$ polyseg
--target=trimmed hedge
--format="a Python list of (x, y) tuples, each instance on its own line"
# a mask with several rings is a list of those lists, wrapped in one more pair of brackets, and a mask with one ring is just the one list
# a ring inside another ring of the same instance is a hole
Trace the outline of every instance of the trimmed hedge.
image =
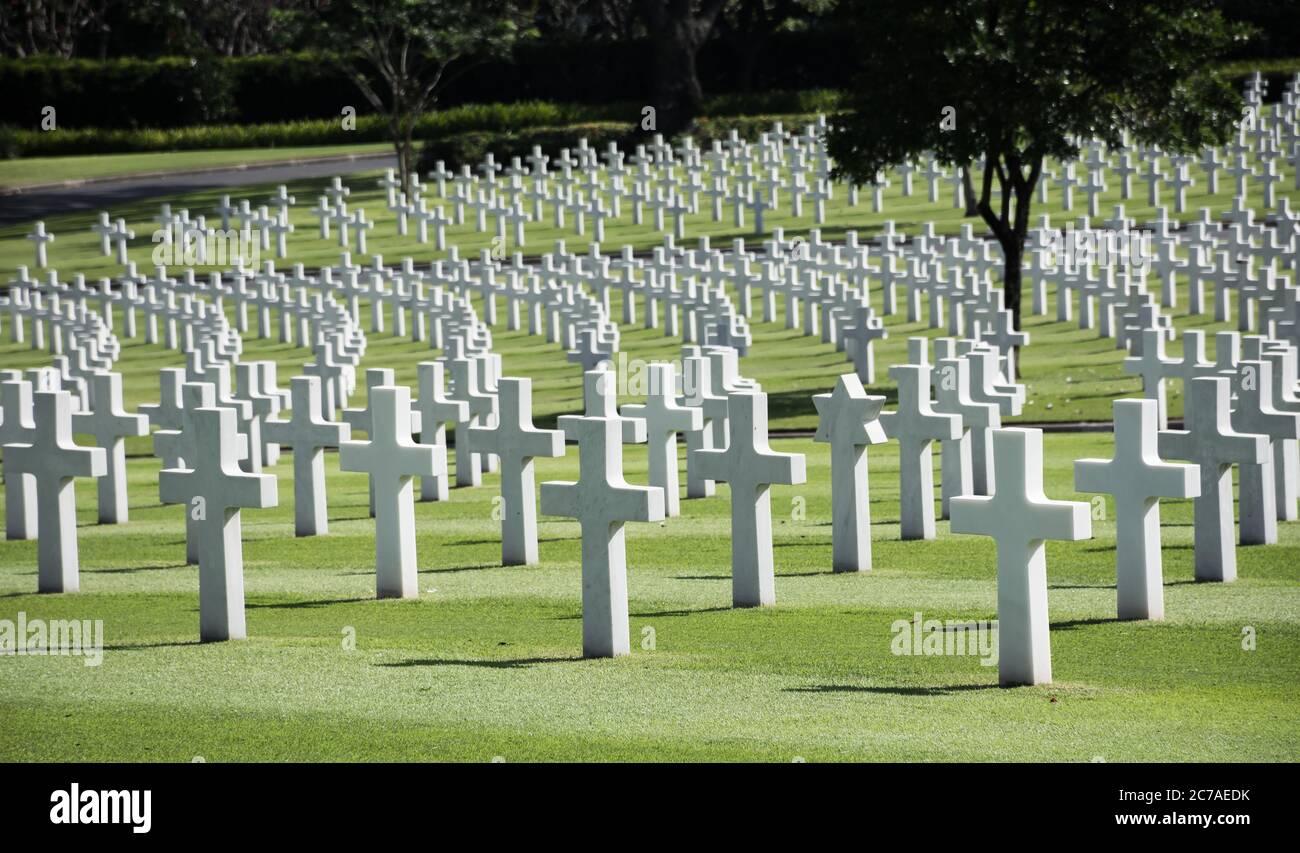
[[(0, 129), (0, 156), (46, 156), (259, 147), (292, 147), (390, 141), (385, 122), (381, 116), (358, 116), (354, 130), (343, 130), (340, 119), (310, 120), (254, 125), (204, 125), (176, 128), (114, 129), (110, 128), (64, 129), (49, 132), (12, 128)], [(500, 131), (546, 125), (553, 126), (628, 117), (636, 108), (624, 105), (591, 106), (529, 102), (524, 103), (468, 105), (424, 115), (416, 127), (417, 138), (438, 138), (470, 131)]]
[(431, 171), (440, 159), (453, 172), (464, 164), (474, 165), (483, 161), (490, 151), (499, 162), (508, 162), (511, 157), (523, 157), (530, 153), (534, 146), (540, 146), (544, 152), (554, 155), (564, 148), (576, 148), (579, 139), (585, 138), (591, 148), (604, 149), (611, 141), (625, 147), (634, 139), (639, 127), (635, 122), (596, 122), (554, 127), (537, 127), (518, 130), (496, 131), (472, 131), (424, 141), (421, 146), (416, 168), (422, 174)]
[[(641, 131), (637, 122), (593, 122), (556, 127), (538, 127), (517, 131), (492, 132), (474, 131), (427, 140), (422, 144), (416, 166), (418, 173), (427, 174), (441, 159), (449, 170), (456, 171), (462, 165), (478, 165), (490, 151), (498, 162), (508, 162), (511, 157), (525, 157), (535, 145), (554, 158), (564, 148), (575, 149), (580, 139), (586, 139), (589, 147), (602, 151), (610, 142), (617, 143), (625, 152), (652, 135)], [(689, 132), (698, 145), (705, 146), (710, 140), (726, 138), (734, 129), (742, 139), (753, 141), (779, 121), (789, 130), (797, 130), (816, 120), (817, 112), (747, 116), (717, 116), (699, 119), (693, 124)]]
[[(117, 128), (60, 129), (49, 132), (0, 125), (0, 157), (54, 156), (257, 147), (294, 147), (390, 141), (383, 118), (378, 116), (358, 116), (355, 130), (343, 130), (340, 119), (304, 120), (267, 124), (235, 125), (198, 125), (186, 127), (125, 129)], [(535, 101), (506, 104), (471, 104), (425, 114), (416, 127), (416, 139), (430, 140), (477, 132), (495, 133), (608, 122), (631, 122), (640, 119), (639, 106), (628, 102), (602, 105), (562, 104)], [(759, 96), (727, 96), (711, 99), (705, 106), (710, 115), (719, 116), (753, 113), (810, 113), (835, 109), (840, 94), (826, 90), (801, 93), (774, 92)]]
[[(339, 117), (342, 107), (369, 108), (353, 82), (331, 61), (309, 53), (246, 57), (68, 60), (51, 57), (0, 58), (0, 123), (34, 128), (44, 106), (55, 105), (64, 128), (165, 128), (224, 121), (245, 124)], [(509, 59), (484, 62), (457, 80), (442, 97), (441, 108), (473, 103), (535, 101), (592, 104), (617, 103), (641, 105), (650, 103), (652, 53), (648, 41), (622, 43), (585, 41), (573, 44), (523, 42)], [(726, 40), (708, 43), (699, 56), (699, 71), (705, 91), (719, 93), (842, 87), (842, 59), (858, 48), (840, 34), (781, 33), (766, 42), (751, 80), (737, 78), (738, 59), (745, 53)], [(788, 105), (766, 104), (762, 111), (787, 111)]]
[(59, 126), (120, 128), (141, 126), (172, 127), (209, 123), (237, 116), (235, 92), (227, 61), (171, 57), (155, 59), (69, 60), (52, 57), (0, 59), (0, 122), (25, 127), (37, 127), (43, 107), (54, 106)]

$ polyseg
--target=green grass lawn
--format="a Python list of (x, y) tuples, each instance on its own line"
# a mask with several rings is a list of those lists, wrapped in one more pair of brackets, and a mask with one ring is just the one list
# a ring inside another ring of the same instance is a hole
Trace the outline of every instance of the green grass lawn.
[(352, 154), (386, 153), (392, 149), (386, 142), (354, 145), (311, 146), (286, 148), (261, 148), (135, 153), (88, 156), (36, 157), (0, 161), (0, 189), (30, 186), (73, 180), (82, 180), (171, 171), (182, 171), (234, 166), (266, 164), (280, 161)]
[[(808, 453), (808, 484), (773, 489), (778, 605), (763, 609), (730, 609), (728, 490), (709, 500), (683, 501), (683, 518), (628, 528), (631, 657), (581, 661), (579, 540), (576, 523), (542, 519), (540, 566), (502, 568), (491, 500), (498, 493), (495, 474), (481, 488), (455, 490), (448, 504), (417, 504), (420, 598), (406, 601), (374, 600), (373, 534), (362, 476), (337, 472), (337, 456), (328, 456), (331, 533), (311, 540), (292, 538), (291, 460), (278, 464), (280, 507), (243, 513), (249, 640), (198, 645), (197, 570), (185, 567), (180, 508), (158, 506), (156, 459), (130, 460), (132, 522), (115, 528), (94, 524), (94, 486), (78, 484), (83, 593), (35, 596), (35, 542), (0, 542), (0, 618), (103, 619), (106, 650), (99, 668), (74, 657), (0, 658), (0, 760), (372, 760), (830, 760), (1293, 761), (1300, 757), (1300, 524), (1284, 524), (1281, 545), (1240, 549), (1240, 579), (1234, 584), (1193, 583), (1190, 504), (1170, 501), (1164, 511), (1166, 622), (1115, 622), (1113, 524), (1096, 521), (1093, 541), (1048, 544), (1055, 685), (1000, 690), (995, 670), (972, 656), (894, 656), (891, 625), (897, 619), (994, 619), (994, 550), (985, 538), (950, 536), (943, 521), (936, 542), (900, 542), (897, 520), (897, 453), (893, 445), (871, 451), (875, 571), (853, 575), (830, 574), (829, 455), (808, 440), (777, 440), (775, 449)], [(1047, 436), (1048, 495), (1071, 498), (1071, 461), (1110, 453), (1106, 435)], [(576, 476), (576, 448), (564, 460), (539, 460), (538, 481)], [(645, 482), (644, 451), (626, 452), (629, 480)], [(1247, 626), (1257, 632), (1256, 650), (1241, 647)]]

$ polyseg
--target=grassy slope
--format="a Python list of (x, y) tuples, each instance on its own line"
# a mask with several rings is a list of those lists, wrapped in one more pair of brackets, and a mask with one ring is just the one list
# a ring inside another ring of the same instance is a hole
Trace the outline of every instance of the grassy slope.
[(182, 171), (232, 166), (262, 164), (286, 160), (354, 154), (387, 152), (392, 147), (384, 143), (281, 148), (261, 148), (135, 153), (92, 156), (39, 157), (0, 161), (0, 188), (24, 187), (73, 180), (126, 176), (165, 171)]
[[(810, 482), (773, 490), (778, 606), (762, 610), (730, 610), (727, 489), (716, 499), (684, 502), (685, 516), (662, 525), (633, 525), (628, 535), (633, 656), (615, 661), (581, 661), (579, 553), (576, 524), (543, 519), (540, 567), (500, 568), (497, 524), (490, 515), (495, 475), (480, 489), (454, 491), (450, 503), (417, 505), (422, 594), (417, 602), (373, 600), (373, 525), (365, 517), (365, 481), (339, 472), (330, 456), (331, 532), (327, 538), (292, 539), (291, 464), (279, 464), (281, 507), (243, 514), (250, 640), (198, 646), (195, 569), (185, 568), (179, 510), (157, 506), (156, 460), (131, 460), (132, 523), (122, 527), (94, 526), (92, 486), (79, 484), (83, 594), (35, 596), (35, 542), (0, 542), (0, 617), (104, 619), (107, 653), (98, 669), (73, 658), (19, 657), (0, 661), (0, 758), (89, 760), (448, 759), (821, 759), (1286, 760), (1300, 759), (1300, 626), (1297, 621), (1300, 525), (1284, 525), (1280, 546), (1240, 549), (1241, 579), (1232, 585), (1191, 583), (1190, 505), (1170, 502), (1165, 511), (1166, 623), (1115, 623), (1113, 526), (1098, 521), (1092, 542), (1048, 545), (1055, 684), (1049, 687), (997, 690), (995, 672), (972, 657), (892, 656), (890, 624), (898, 618), (981, 619), (995, 616), (992, 542), (942, 533), (936, 542), (898, 542), (896, 454), (891, 446), (871, 452), (876, 571), (848, 577), (829, 574), (829, 459), (824, 445), (782, 439), (775, 449), (808, 453)], [(1107, 435), (1048, 436), (1047, 489), (1051, 496), (1070, 497), (1073, 458), (1109, 454)], [(539, 463), (538, 480), (575, 476), (576, 453)], [(644, 452), (628, 450), (628, 478), (644, 481)], [(1258, 631), (1257, 651), (1240, 647), (1244, 625)], [(806, 500), (806, 518), (791, 518), (796, 495)], [(348, 628), (355, 629), (356, 651), (342, 648)], [(653, 628), (654, 649), (641, 648)]]

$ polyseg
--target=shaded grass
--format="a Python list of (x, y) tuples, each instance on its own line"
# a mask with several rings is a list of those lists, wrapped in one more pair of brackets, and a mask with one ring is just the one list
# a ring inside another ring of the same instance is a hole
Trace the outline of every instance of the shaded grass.
[(178, 151), (79, 156), (33, 157), (14, 160), (0, 160), (0, 187), (22, 187), (66, 181), (113, 177), (125, 177), (136, 174), (270, 163), (298, 159), (349, 154), (374, 153), (382, 154), (391, 151), (391, 145), (384, 143), (308, 146), (276, 148), (243, 148), (196, 151)]

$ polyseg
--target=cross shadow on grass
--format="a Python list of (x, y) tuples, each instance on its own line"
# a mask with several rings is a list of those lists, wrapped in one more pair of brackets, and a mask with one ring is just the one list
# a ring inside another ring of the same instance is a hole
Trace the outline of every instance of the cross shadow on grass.
[(1096, 589), (1115, 589), (1116, 584), (1049, 584), (1048, 590), (1073, 590)]
[[(187, 568), (189, 564), (180, 563), (176, 564), (163, 564), (143, 566), (106, 568), (86, 568), (81, 571), (90, 574), (129, 574), (153, 571), (161, 571)], [(192, 567), (197, 571), (197, 566)]]
[[(445, 543), (446, 546), (465, 546), (463, 547), (486, 545), (500, 545), (500, 538), (490, 538), (486, 539), (475, 539), (459, 540)], [(539, 537), (538, 543), (548, 543), (580, 540), (580, 536), (573, 536), (571, 537)]]
[(816, 685), (794, 688), (787, 688), (782, 692), (793, 693), (823, 694), (836, 693), (856, 693), (910, 696), (944, 696), (963, 692), (1001, 689), (998, 684), (962, 684), (931, 687), (837, 685)]
[(339, 604), (358, 603), (377, 600), (372, 597), (352, 597), (354, 598), (313, 600), (288, 602), (266, 603), (248, 603), (244, 606), (250, 609), (305, 609), (323, 607)]
[(457, 666), (496, 669), (521, 669), (543, 664), (583, 662), (582, 657), (534, 657), (532, 658), (504, 659), (460, 659), (438, 658), (410, 659), (402, 661), (374, 664), (380, 667), (400, 668), (409, 667), (434, 667)]
[(1121, 621), (1114, 617), (1107, 617), (1105, 618), (1079, 619), (1056, 622), (1052, 622), (1049, 627), (1053, 630), (1070, 630), (1082, 627), (1117, 623)]
[(105, 644), (104, 651), (134, 651), (158, 649), (196, 647), (209, 644), (196, 640), (148, 643)]
[[(635, 618), (666, 618), (688, 616), (702, 614), (732, 611), (734, 608), (726, 606), (704, 608), (667, 610), (652, 612), (642, 612), (630, 613), (629, 616)], [(558, 621), (576, 621), (582, 619), (582, 614), (578, 613), (554, 617)]]

